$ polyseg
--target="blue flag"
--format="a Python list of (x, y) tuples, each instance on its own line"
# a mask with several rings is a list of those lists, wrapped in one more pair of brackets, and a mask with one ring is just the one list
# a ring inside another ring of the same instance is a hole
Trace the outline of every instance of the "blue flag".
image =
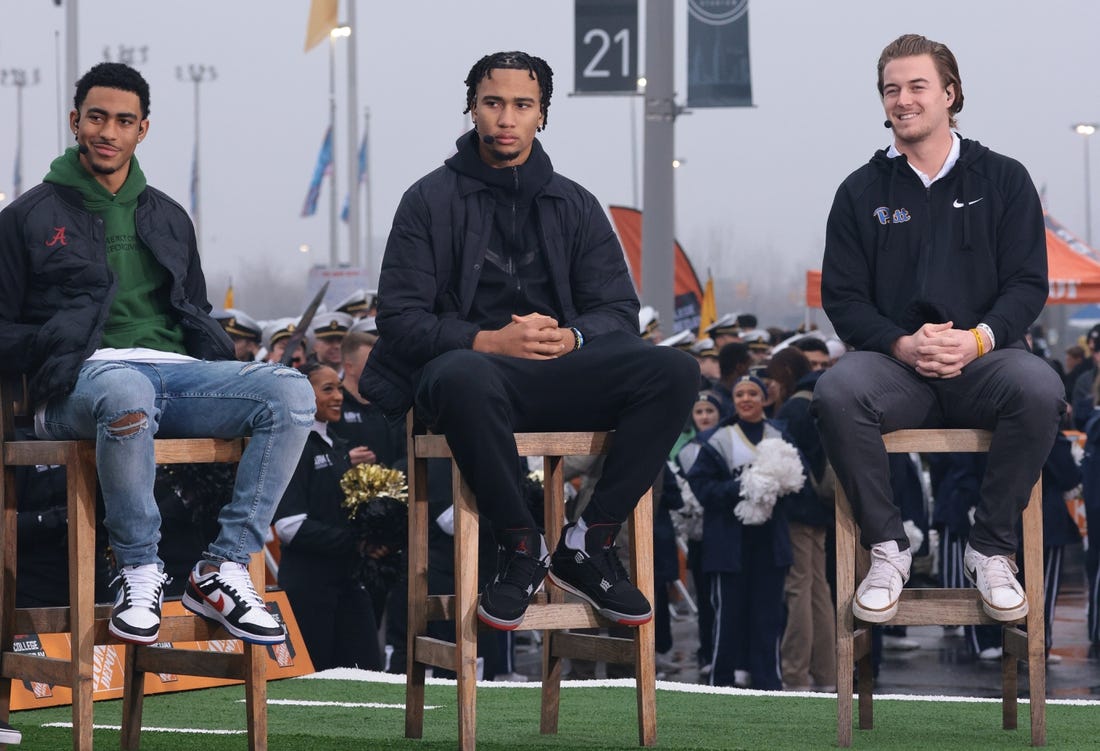
[[(364, 132), (358, 152), (358, 181), (361, 186), (365, 183), (367, 168), (367, 134)], [(346, 195), (341, 214), (341, 218), (343, 222), (348, 222), (350, 195)]]
[(330, 126), (327, 130), (323, 141), (301, 214), (302, 217), (313, 216), (316, 212), (323, 178), (330, 168), (332, 159), (333, 151), (332, 127)]

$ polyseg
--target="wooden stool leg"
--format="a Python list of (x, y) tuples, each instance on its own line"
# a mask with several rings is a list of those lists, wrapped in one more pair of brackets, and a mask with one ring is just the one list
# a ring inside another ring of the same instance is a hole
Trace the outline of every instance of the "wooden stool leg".
[(95, 454), (93, 442), (80, 441), (72, 444), (75, 455), (66, 468), (68, 504), (68, 543), (70, 582), (71, 658), (73, 737), (73, 748), (82, 751), (91, 751), (93, 747), (93, 682), (94, 644), (95, 499), (96, 495)]
[[(635, 648), (635, 669), (638, 713), (639, 745), (644, 746), (656, 745), (657, 724), (656, 719), (655, 618), (647, 623), (637, 627), (634, 634)], [(652, 530), (653, 520), (653, 496), (651, 490), (647, 490), (636, 506), (630, 519), (631, 573), (635, 584), (652, 605), (655, 599), (653, 544)]]
[[(0, 480), (0, 544), (3, 567), (0, 573), (0, 652), (10, 652), (13, 648), (15, 632), (16, 578), (17, 562), (17, 500), (15, 492), (15, 477), (13, 468), (3, 466), (3, 475)], [(10, 677), (0, 675), (0, 719), (5, 721), (9, 718), (12, 681)]]
[(1023, 526), (1025, 589), (1029, 610), (1026, 620), (1031, 733), (1033, 746), (1045, 746), (1045, 702), (1046, 680), (1045, 630), (1044, 611), (1045, 605), (1044, 590), (1042, 504), (1041, 480), (1033, 487), (1028, 506), (1023, 513)]
[(427, 483), (426, 460), (414, 457), (413, 446), (410, 437), (409, 450), (409, 513), (408, 529), (409, 539), (406, 552), (408, 577), (408, 604), (406, 681), (405, 738), (421, 738), (423, 731), (425, 692), (425, 664), (416, 660), (417, 638), (426, 634), (427, 627), (428, 567), (428, 554), (429, 524)]
[(852, 610), (855, 586), (855, 564), (856, 528), (850, 507), (843, 490), (837, 485), (835, 505), (836, 513), (836, 627), (837, 649), (836, 663), (837, 681), (837, 741), (839, 748), (851, 747), (853, 716), (853, 672), (855, 664), (854, 647), (854, 617)]
[(455, 670), (457, 677), (459, 736), (460, 751), (473, 751), (476, 743), (476, 675), (478, 620), (476, 613), (478, 605), (478, 516), (473, 493), (462, 477), (457, 465), (452, 462), (452, 485), (454, 489), (455, 553)]
[(122, 710), (121, 750), (128, 751), (140, 748), (140, 733), (142, 724), (145, 672), (138, 668), (137, 656), (139, 651), (146, 648), (135, 645), (127, 645), (125, 657), (125, 674)]
[[(246, 708), (246, 718), (248, 734), (248, 748), (252, 751), (266, 751), (268, 731), (267, 708), (267, 663), (266, 646), (243, 643), (244, 661)], [(266, 564), (262, 553), (252, 554), (249, 569), (254, 587), (259, 594), (265, 591)]]
[[(557, 631), (547, 630), (543, 634), (540, 734), (554, 734), (558, 732), (562, 658), (554, 655), (554, 644)], [(546, 456), (544, 460), (544, 520), (545, 536), (548, 549), (552, 553), (558, 542), (564, 521), (564, 461), (562, 457)], [(556, 603), (564, 602), (564, 593), (556, 586), (545, 587), (549, 602)]]

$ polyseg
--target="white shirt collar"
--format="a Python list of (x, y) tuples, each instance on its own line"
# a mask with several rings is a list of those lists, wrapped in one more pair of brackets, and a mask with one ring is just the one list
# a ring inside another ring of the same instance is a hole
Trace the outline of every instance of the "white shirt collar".
[[(909, 165), (920, 179), (926, 188), (930, 187), (932, 183), (947, 175), (954, 166), (960, 156), (961, 146), (961, 138), (955, 131), (951, 131), (952, 137), (952, 145), (946, 160), (938, 174), (930, 178), (910, 162)], [(886, 156), (890, 158), (896, 158), (902, 154), (898, 151), (895, 144), (891, 143), (887, 150)]]
[(333, 442), (327, 431), (328, 423), (320, 421), (315, 419), (313, 424), (312, 429), (315, 432), (331, 447), (333, 446)]

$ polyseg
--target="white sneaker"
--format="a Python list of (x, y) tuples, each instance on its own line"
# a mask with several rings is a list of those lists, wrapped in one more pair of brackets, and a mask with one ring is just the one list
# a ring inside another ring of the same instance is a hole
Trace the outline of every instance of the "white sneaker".
[(968, 543), (964, 553), (964, 568), (966, 575), (977, 588), (982, 598), (984, 611), (996, 620), (1008, 622), (1017, 620), (1027, 615), (1029, 609), (1027, 600), (1022, 587), (1016, 577), (1017, 567), (1011, 559), (1003, 555), (986, 556), (973, 549)]
[(872, 545), (870, 570), (857, 589), (852, 606), (854, 615), (861, 620), (872, 623), (885, 623), (896, 615), (900, 593), (909, 576), (912, 557), (910, 549), (899, 550), (895, 539)]
[(902, 651), (912, 651), (920, 648), (920, 643), (915, 640), (906, 637), (883, 635), (883, 648), (887, 650)]
[(146, 645), (155, 643), (158, 639), (163, 599), (163, 588), (169, 577), (161, 571), (156, 563), (123, 567), (112, 584), (118, 584), (118, 590), (109, 621), (109, 631), (122, 641)]
[(980, 660), (989, 661), (1002, 659), (1003, 653), (1003, 647), (987, 647), (979, 652), (978, 657)]

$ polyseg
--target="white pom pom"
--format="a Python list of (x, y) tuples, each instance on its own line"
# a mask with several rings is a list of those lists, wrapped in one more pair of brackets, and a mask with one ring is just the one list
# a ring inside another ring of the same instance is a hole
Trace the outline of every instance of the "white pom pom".
[(797, 449), (781, 439), (767, 437), (756, 446), (756, 456), (753, 462), (743, 468), (740, 477), (740, 496), (743, 500), (736, 505), (733, 512), (744, 525), (761, 525), (770, 518), (776, 501), (780, 496), (800, 490), (806, 481)]

